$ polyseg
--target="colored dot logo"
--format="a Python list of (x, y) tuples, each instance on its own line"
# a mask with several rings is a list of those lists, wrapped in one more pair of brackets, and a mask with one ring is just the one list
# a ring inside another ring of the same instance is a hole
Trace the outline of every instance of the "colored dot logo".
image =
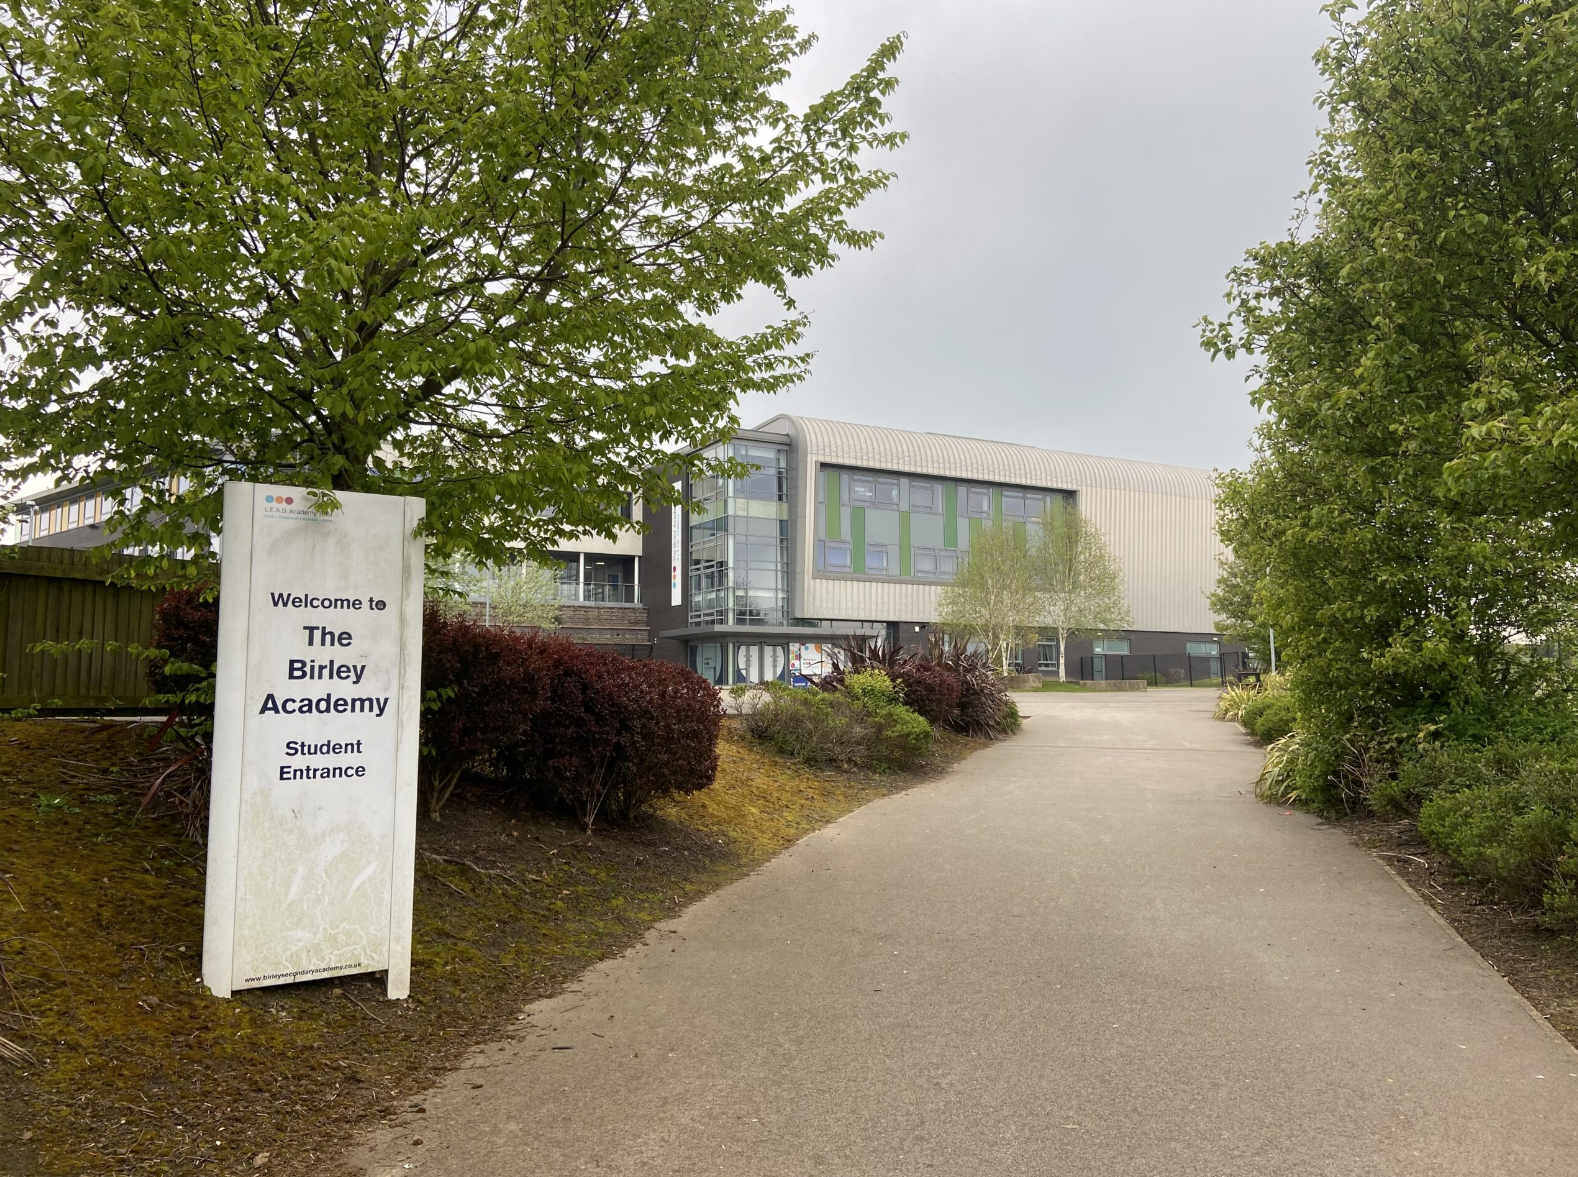
[(265, 495), (265, 503), (277, 503), (287, 505), (292, 505), (294, 500), (292, 496), (285, 496)]

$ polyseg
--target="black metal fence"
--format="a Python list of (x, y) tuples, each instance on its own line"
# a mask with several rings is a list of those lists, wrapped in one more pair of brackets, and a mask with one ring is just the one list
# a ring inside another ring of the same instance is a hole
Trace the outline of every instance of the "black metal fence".
[(1094, 654), (1078, 659), (1079, 679), (1083, 681), (1124, 680), (1142, 680), (1152, 687), (1183, 686), (1215, 687), (1235, 678), (1249, 669), (1247, 655), (1241, 652), (1225, 652), (1216, 655), (1162, 654)]

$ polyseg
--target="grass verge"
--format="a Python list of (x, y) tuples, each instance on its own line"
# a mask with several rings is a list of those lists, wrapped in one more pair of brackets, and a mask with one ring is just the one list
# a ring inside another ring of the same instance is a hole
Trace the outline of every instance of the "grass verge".
[(409, 1102), (474, 1044), (500, 1036), (523, 1004), (554, 992), (592, 962), (620, 952), (653, 924), (758, 865), (811, 831), (958, 760), (981, 744), (947, 733), (922, 772), (879, 776), (814, 771), (759, 748), (726, 723), (717, 784), (690, 797), (668, 800), (637, 823), (586, 834), (568, 821), (511, 811), (481, 788), (459, 793), (439, 823), (419, 823), (411, 999), (385, 1003), (380, 979), (363, 976), (248, 991), (227, 1002), (214, 999), (200, 986), (204, 848), (185, 839), (175, 816), (137, 815), (138, 791), (127, 779), (146, 748), (147, 732), (125, 725), (36, 720), (0, 723), (0, 1036), (24, 1052), (7, 1061), (0, 1044), (0, 1174), (216, 1174), (329, 1172), (351, 1128), (412, 1110)]

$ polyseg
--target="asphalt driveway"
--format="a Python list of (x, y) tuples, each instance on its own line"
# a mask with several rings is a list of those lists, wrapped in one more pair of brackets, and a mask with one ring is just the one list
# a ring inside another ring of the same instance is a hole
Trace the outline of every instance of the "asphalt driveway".
[(1030, 717), (1022, 735), (978, 754), (942, 779), (860, 810), (653, 932), (635, 951), (591, 970), (572, 991), (527, 1009), (518, 1038), (482, 1049), (424, 1101), (427, 1112), (363, 1140), (350, 1159), (376, 1177), (601, 1174), (662, 1175), (958, 1174), (1111, 1177), (1403, 1175), (1578, 1175), (1578, 1054), (1527, 1007), (1501, 978), (1344, 834), (1310, 817), (1257, 804), (1250, 789), (1261, 755), (1233, 726), (1211, 721), (1208, 691), (1169, 690), (1132, 694), (1018, 696)]

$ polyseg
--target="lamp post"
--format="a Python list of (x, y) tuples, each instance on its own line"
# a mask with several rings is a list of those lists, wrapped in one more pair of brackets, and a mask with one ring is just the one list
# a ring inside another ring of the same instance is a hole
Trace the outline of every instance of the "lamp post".
[(1274, 629), (1268, 627), (1268, 632), (1270, 644), (1270, 673), (1276, 674), (1276, 653)]

